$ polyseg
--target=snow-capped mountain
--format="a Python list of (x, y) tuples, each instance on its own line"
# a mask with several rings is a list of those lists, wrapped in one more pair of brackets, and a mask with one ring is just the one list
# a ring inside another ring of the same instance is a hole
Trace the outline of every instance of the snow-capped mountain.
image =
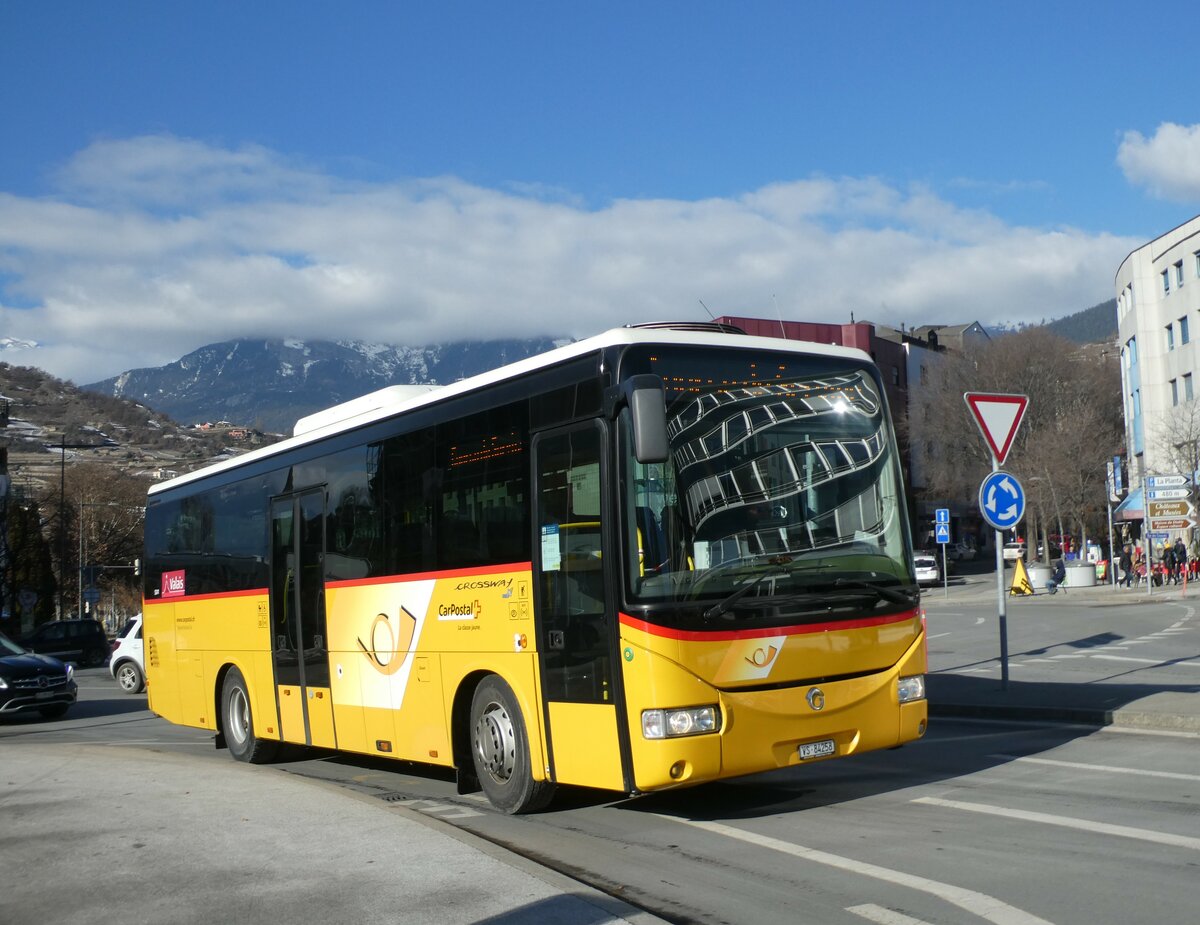
[(447, 384), (553, 348), (561, 343), (547, 339), (466, 342), (415, 348), (353, 342), (241, 339), (205, 346), (166, 366), (133, 370), (82, 388), (108, 395), (136, 400), (185, 424), (224, 420), (278, 433), (290, 433), (295, 421), (300, 417), (390, 385), (403, 384)]

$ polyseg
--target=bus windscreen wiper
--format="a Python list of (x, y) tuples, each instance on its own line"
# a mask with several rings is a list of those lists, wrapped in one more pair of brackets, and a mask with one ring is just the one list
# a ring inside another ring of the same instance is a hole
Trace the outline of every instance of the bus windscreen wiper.
[(777, 574), (773, 575), (768, 572), (762, 572), (734, 591), (723, 600), (705, 610), (702, 615), (705, 620), (710, 620), (723, 615), (729, 611), (733, 606), (761, 583), (769, 577), (783, 577)]
[(873, 583), (851, 579), (841, 578), (836, 578), (832, 583), (835, 588), (849, 588), (874, 592), (880, 597), (888, 601), (914, 607), (915, 602), (910, 596), (898, 591)]

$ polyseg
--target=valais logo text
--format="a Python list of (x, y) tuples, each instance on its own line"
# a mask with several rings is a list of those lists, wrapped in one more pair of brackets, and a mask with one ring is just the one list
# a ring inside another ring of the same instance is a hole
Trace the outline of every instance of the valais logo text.
[(165, 598), (168, 597), (183, 596), (185, 593), (185, 570), (175, 571), (162, 573), (161, 597)]

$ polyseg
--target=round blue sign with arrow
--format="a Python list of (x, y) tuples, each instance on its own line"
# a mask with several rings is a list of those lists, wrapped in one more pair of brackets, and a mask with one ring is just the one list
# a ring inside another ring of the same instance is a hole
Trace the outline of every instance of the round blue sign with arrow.
[(996, 530), (1009, 530), (1022, 520), (1025, 509), (1025, 495), (1022, 487), (1015, 477), (1005, 471), (994, 471), (983, 480), (979, 493), (979, 507), (984, 520)]

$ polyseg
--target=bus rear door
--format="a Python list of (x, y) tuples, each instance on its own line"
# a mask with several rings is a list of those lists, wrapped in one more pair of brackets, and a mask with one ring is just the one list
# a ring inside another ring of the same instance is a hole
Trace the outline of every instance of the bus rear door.
[(331, 699), (324, 587), (325, 557), (325, 489), (316, 489), (274, 499), (271, 506), (272, 540), (271, 624), (273, 660), (283, 740), (331, 749), (336, 747)]

